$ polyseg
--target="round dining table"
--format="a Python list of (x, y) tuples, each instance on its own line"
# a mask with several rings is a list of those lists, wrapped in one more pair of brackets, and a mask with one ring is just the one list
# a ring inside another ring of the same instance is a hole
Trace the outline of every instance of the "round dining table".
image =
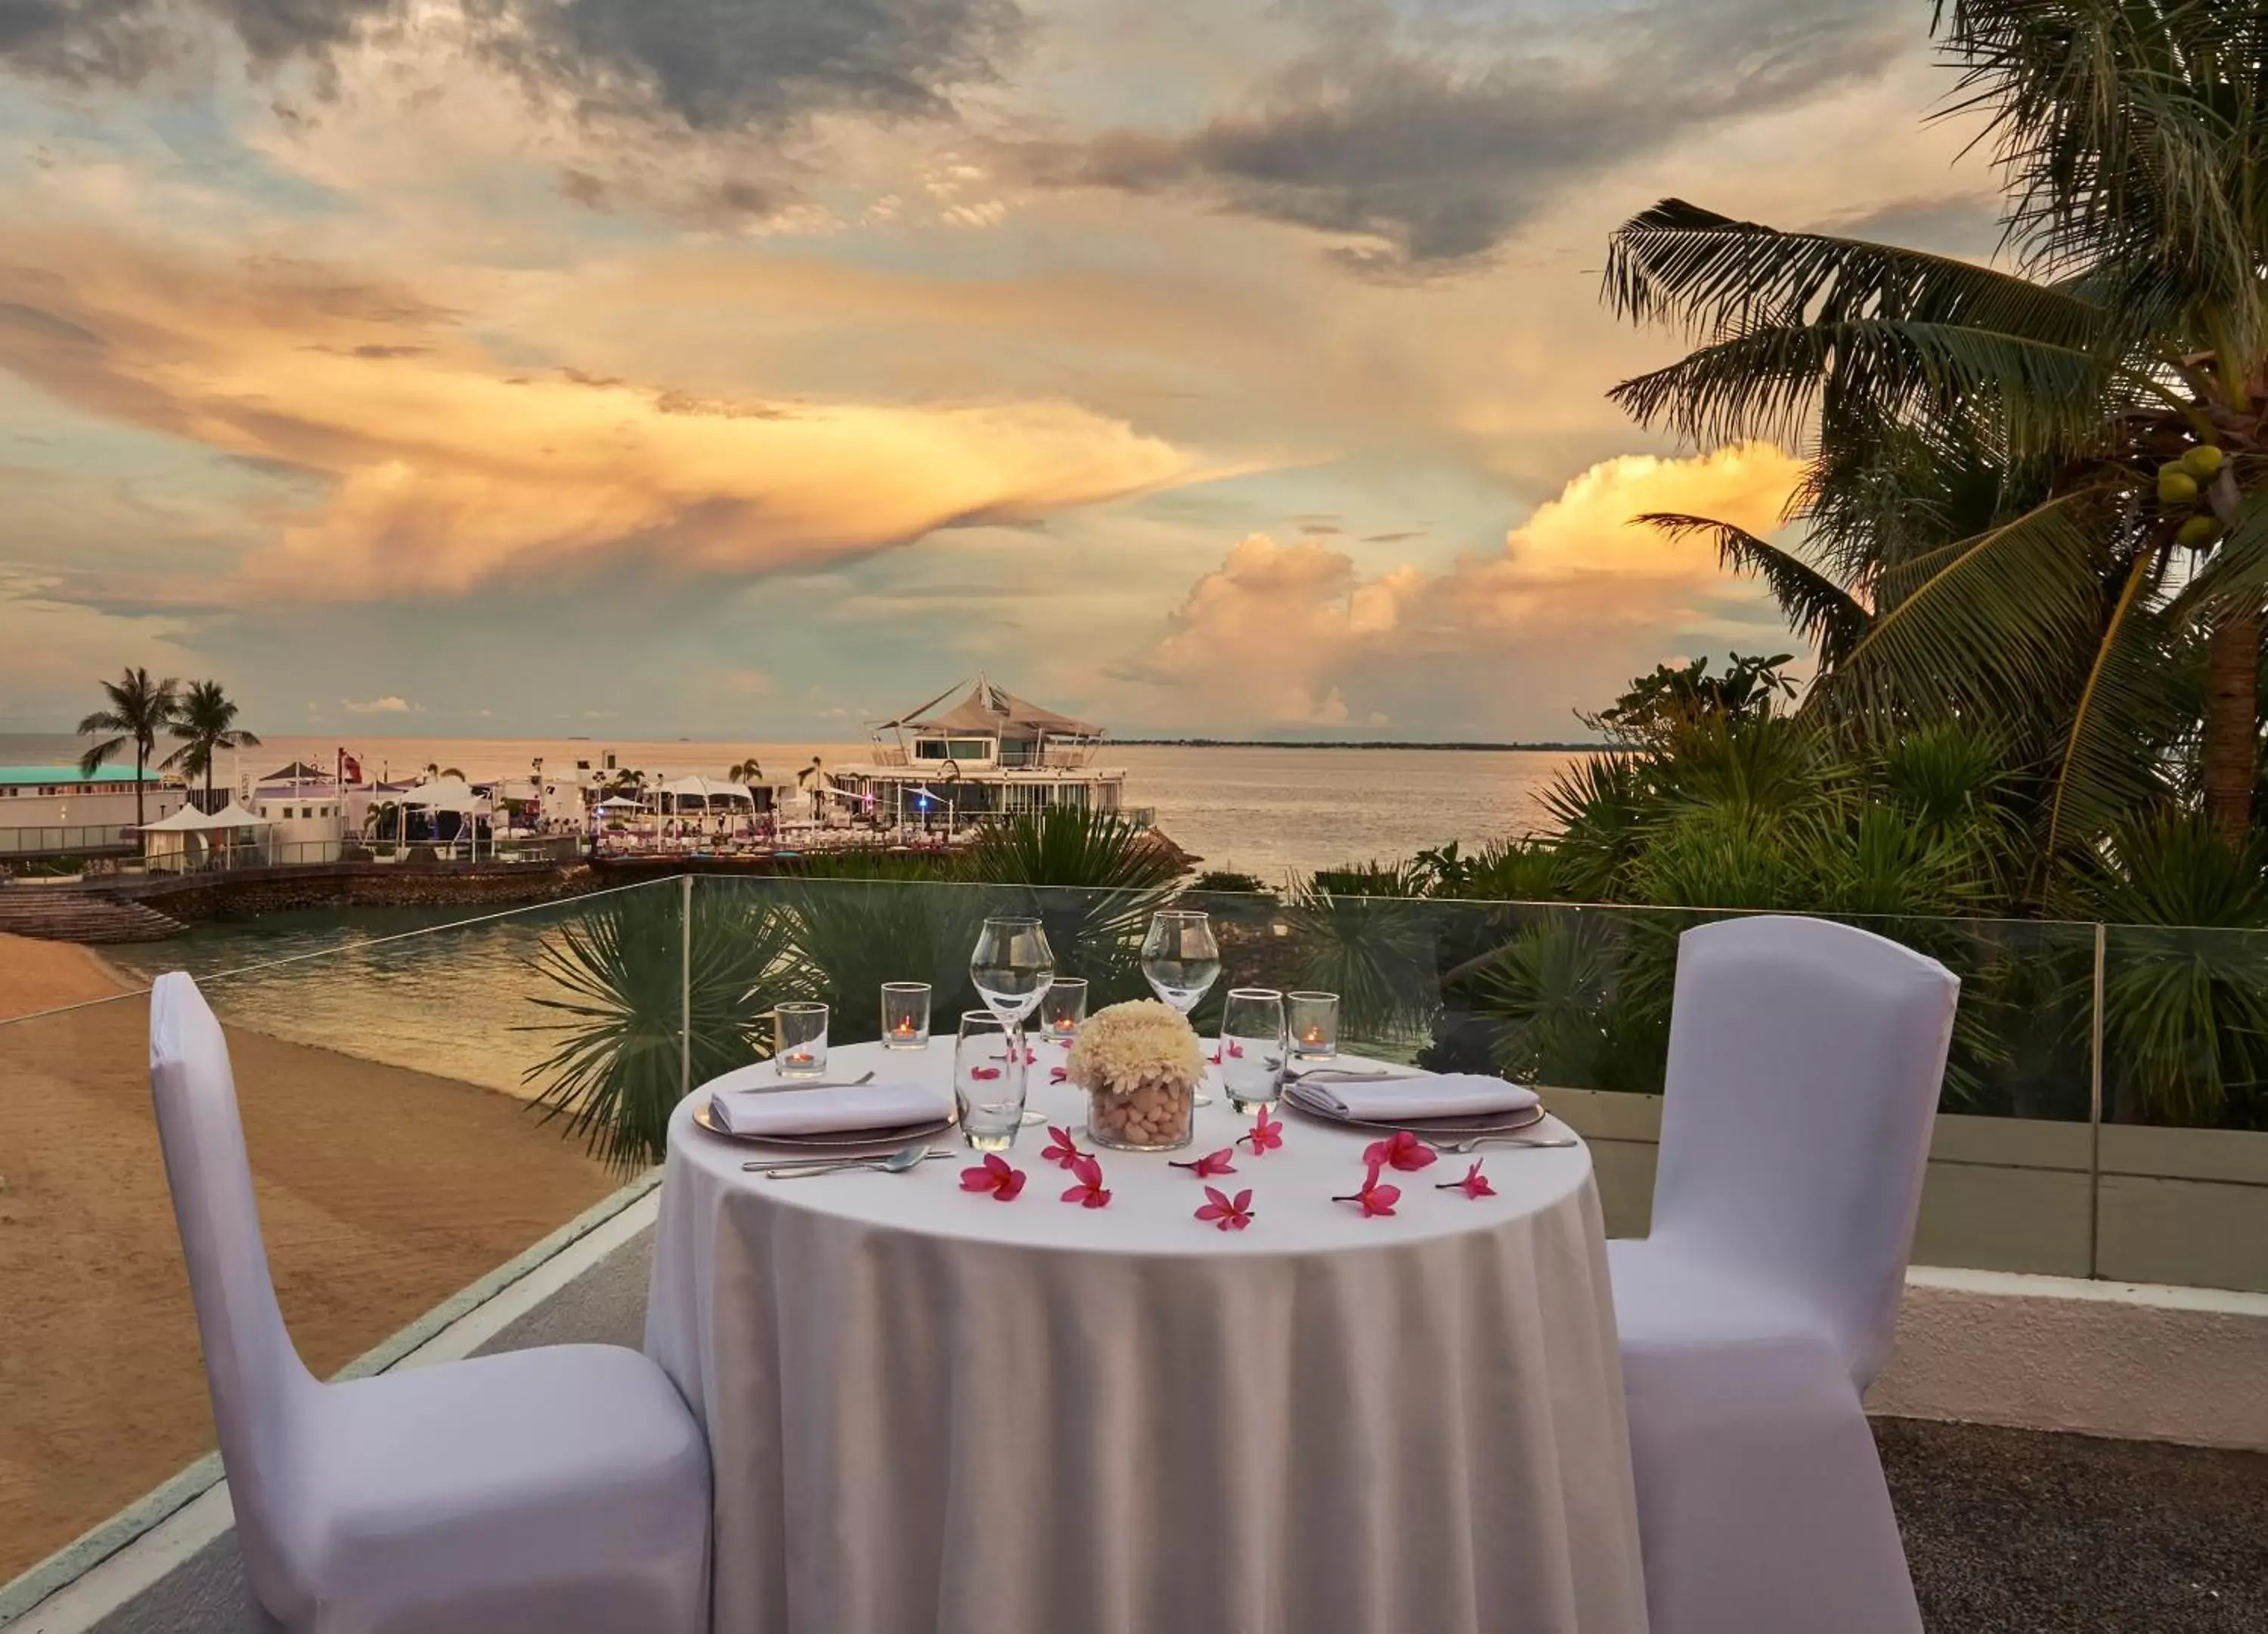
[[(1027, 1126), (1006, 1159), (1026, 1179), (1013, 1199), (961, 1188), (961, 1171), (980, 1161), (952, 1131), (932, 1143), (952, 1155), (906, 1170), (777, 1181), (742, 1166), (776, 1153), (697, 1127), (689, 1096), (669, 1125), (645, 1343), (704, 1427), (713, 1468), (714, 1634), (1642, 1634), (1646, 1617), (1622, 1380), (1598, 1199), (1587, 1149), (1497, 1146), (1379, 1177), (1401, 1191), (1387, 1214), (1357, 1203), (1373, 1135), (1280, 1111), (1281, 1145), (1258, 1153), (1215, 1083), (1189, 1147), (1167, 1155), (1108, 1152), (1086, 1138), (1084, 1093), (1052, 1079), (1063, 1049), (1038, 1041), (1028, 1104), (1101, 1159), (1107, 1205), (1063, 1200), (1076, 1178), (1042, 1158), (1049, 1130)], [(917, 1052), (837, 1046), (827, 1076), (945, 1084), (953, 1041)], [(1247, 1200), (1245, 1226), (1197, 1218), (1211, 1189)], [(1234, 1173), (1204, 1176), (1170, 1164), (1226, 1149)], [(1458, 1187), (1476, 1157), (1493, 1195)], [(1567, 1136), (1549, 1119), (1530, 1137)]]

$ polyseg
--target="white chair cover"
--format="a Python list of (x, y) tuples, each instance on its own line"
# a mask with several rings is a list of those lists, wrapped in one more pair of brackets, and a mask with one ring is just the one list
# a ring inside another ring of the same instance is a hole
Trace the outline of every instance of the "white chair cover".
[(151, 996), (151, 1054), (153, 1100), (205, 1358), (215, 1419), (248, 1586), (271, 1626), (328, 1634), (698, 1634), (707, 1627), (708, 1466), (702, 1436), (665, 1374), (634, 1351), (596, 1344), (526, 1351), (328, 1386), (306, 1373), (286, 1332), (269, 1277), (223, 1033), (192, 980), (177, 972), (159, 978)]
[(1860, 1395), (1889, 1354), (1960, 984), (1941, 965), (1877, 936), (1827, 921), (1762, 916), (1700, 926), (1681, 938), (1652, 1232), (1645, 1241), (1610, 1243), (1653, 1634), (1920, 1634), (1920, 1618)]

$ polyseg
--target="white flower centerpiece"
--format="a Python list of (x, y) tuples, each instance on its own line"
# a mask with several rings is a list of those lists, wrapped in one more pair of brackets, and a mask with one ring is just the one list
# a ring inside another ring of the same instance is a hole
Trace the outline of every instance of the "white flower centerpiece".
[(1199, 1040), (1184, 1018), (1162, 1002), (1142, 1000), (1115, 1005), (1099, 1011), (1082, 1025), (1066, 1063), (1066, 1078), (1089, 1095), (1088, 1134), (1096, 1144), (1119, 1150), (1152, 1152), (1182, 1148), (1192, 1139), (1194, 1099), (1204, 1070)]

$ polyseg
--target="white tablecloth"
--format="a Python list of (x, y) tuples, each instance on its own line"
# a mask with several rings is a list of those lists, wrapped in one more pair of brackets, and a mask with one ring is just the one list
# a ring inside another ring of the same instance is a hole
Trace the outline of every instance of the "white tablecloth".
[[(1225, 1233), (1192, 1218), (1204, 1185), (1158, 1156), (1101, 1152), (1112, 1203), (1092, 1211), (1058, 1200), (1071, 1178), (1039, 1158), (1047, 1131), (1027, 1128), (1010, 1157), (1030, 1178), (1013, 1203), (961, 1190), (961, 1154), (911, 1171), (778, 1182), (741, 1171), (756, 1151), (694, 1127), (688, 1101), (671, 1128), (646, 1344), (704, 1424), (715, 1468), (715, 1634), (1640, 1634), (1646, 1616), (1626, 1425), (1601, 1221), (1587, 1150), (1497, 1150), (1485, 1167), (1500, 1196), (1477, 1201), (1436, 1189), (1469, 1159), (1388, 1177), (1405, 1189), (1395, 1218), (1368, 1218), (1329, 1197), (1359, 1187), (1364, 1137), (1286, 1114), (1285, 1145), (1211, 1183), (1254, 1192), (1251, 1227)], [(1042, 1044), (1031, 1103), (1085, 1138), (1081, 1093), (1045, 1081), (1061, 1050)], [(949, 1040), (917, 1057), (838, 1048), (829, 1067), (947, 1074)], [(1245, 1125), (1217, 1098), (1183, 1159), (1226, 1145)]]

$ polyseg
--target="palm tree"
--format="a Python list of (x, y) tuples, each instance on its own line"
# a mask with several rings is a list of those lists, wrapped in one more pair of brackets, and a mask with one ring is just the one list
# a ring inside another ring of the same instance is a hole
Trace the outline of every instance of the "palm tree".
[(725, 781), (742, 784), (753, 784), (763, 778), (762, 769), (756, 759), (752, 756), (729, 766), (725, 774)]
[(179, 706), (178, 682), (174, 678), (153, 680), (147, 670), (139, 666), (124, 670), (118, 681), (100, 683), (110, 702), (108, 708), (85, 716), (76, 729), (79, 735), (114, 734), (90, 747), (79, 758), (78, 768), (83, 777), (92, 777), (100, 766), (131, 743), (135, 751), (137, 831), (144, 823), (144, 774), (159, 733), (172, 723)]
[(192, 683), (179, 703), (170, 732), (184, 745), (162, 763), (168, 767), (178, 766), (186, 777), (202, 777), (207, 808), (211, 805), (213, 764), (217, 751), (259, 746), (261, 740), (251, 731), (234, 727), (239, 707), (226, 697), (218, 681), (208, 680)]
[(1609, 303), (1632, 320), (1675, 325), (1697, 343), (1679, 363), (1621, 384), (1612, 394), (1638, 419), (1709, 445), (1764, 436), (1807, 445), (1813, 458), (1793, 516), (1810, 525), (1806, 542), (1789, 551), (1702, 517), (1660, 519), (1711, 534), (1727, 564), (1759, 573), (1822, 657), (1814, 712), (1882, 722), (1949, 715), (1990, 731), (2037, 779), (2044, 854), (2074, 854), (2183, 791), (2188, 764), (2214, 828), (2239, 839), (2249, 829), (2257, 766), (2263, 598), (2268, 585), (2268, 0), (1940, 0), (1935, 26), (1962, 77), (1957, 109), (1980, 112), (2008, 190), (2004, 237), (2015, 272), (1873, 242), (1768, 229), (1670, 199), (1616, 232), (1605, 284)]

